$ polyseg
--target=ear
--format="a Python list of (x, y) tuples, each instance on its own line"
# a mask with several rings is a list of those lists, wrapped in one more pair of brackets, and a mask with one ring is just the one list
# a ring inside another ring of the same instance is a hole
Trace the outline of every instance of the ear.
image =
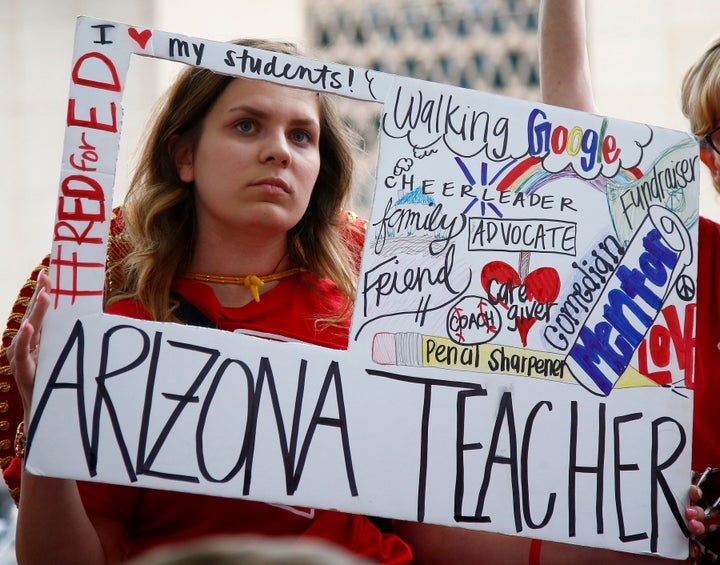
[(174, 155), (176, 169), (179, 177), (184, 182), (189, 183), (194, 182), (193, 151), (192, 145), (186, 142), (183, 146), (176, 150), (176, 146), (179, 141), (179, 136), (174, 136), (168, 143), (170, 153)]
[(700, 148), (700, 157), (702, 161), (706, 166), (711, 167), (711, 163), (713, 159), (712, 156), (713, 150), (709, 147), (708, 147), (701, 143)]
[(720, 187), (720, 155), (716, 154), (712, 148), (701, 146), (700, 149), (700, 157), (702, 161), (708, 168), (712, 179), (716, 187)]

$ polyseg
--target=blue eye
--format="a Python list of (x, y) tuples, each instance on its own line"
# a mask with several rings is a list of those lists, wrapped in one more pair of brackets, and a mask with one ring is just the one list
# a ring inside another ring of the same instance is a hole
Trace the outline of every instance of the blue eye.
[(240, 132), (245, 133), (249, 133), (255, 130), (255, 124), (253, 120), (249, 119), (242, 119), (237, 122), (234, 127)]
[(292, 132), (290, 136), (293, 141), (297, 143), (305, 144), (310, 142), (312, 138), (308, 132), (304, 130), (297, 130)]

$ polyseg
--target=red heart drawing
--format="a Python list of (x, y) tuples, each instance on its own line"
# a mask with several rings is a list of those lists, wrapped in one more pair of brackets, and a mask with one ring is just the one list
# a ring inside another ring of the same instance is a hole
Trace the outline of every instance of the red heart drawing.
[(128, 34), (143, 50), (145, 47), (152, 34), (151, 30), (144, 30), (140, 32), (134, 28), (128, 28)]
[[(535, 301), (541, 304), (549, 304), (555, 301), (559, 293), (560, 287), (560, 279), (556, 269), (549, 267), (541, 267), (527, 274), (524, 280), (521, 280), (519, 275), (513, 267), (502, 261), (494, 261), (485, 265), (481, 274), (481, 282), (491, 301), (503, 305), (506, 309), (512, 306), (501, 299), (491, 296), (489, 291), (491, 283), (495, 281), (512, 289), (524, 284), (528, 302)], [(537, 317), (528, 317), (520, 316), (515, 318), (517, 327), (523, 346), (527, 346), (527, 336), (530, 329), (537, 321)]]

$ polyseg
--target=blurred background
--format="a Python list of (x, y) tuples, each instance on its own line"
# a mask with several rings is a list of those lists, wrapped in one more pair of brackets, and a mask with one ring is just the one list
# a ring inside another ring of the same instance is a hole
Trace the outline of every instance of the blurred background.
[[(3, 321), (28, 274), (50, 249), (57, 197), (76, 15), (84, 15), (220, 41), (243, 37), (263, 37), (296, 41), (311, 57), (539, 101), (538, 66), (536, 37), (539, 0), (262, 0), (123, 0), (0, 0), (0, 170), (0, 259), (0, 315)], [(588, 1), (589, 47), (597, 101), (603, 114), (680, 130), (688, 129), (679, 108), (679, 89), (683, 73), (720, 29), (720, 3), (716, 0), (689, 0), (681, 5), (675, 0), (592, 0)], [(115, 203), (121, 202), (132, 167), (135, 147), (154, 103), (177, 71), (177, 65), (138, 57), (133, 60), (124, 99), (125, 117), (115, 191)], [(343, 112), (364, 138), (366, 155), (361, 161), (354, 211), (366, 215), (370, 205), (378, 105), (343, 100)], [(720, 203), (706, 175), (701, 192), (701, 213), (720, 222)], [(11, 535), (0, 544), (1, 563), (13, 563)], [(6, 455), (11, 446), (0, 446), (0, 459)]]

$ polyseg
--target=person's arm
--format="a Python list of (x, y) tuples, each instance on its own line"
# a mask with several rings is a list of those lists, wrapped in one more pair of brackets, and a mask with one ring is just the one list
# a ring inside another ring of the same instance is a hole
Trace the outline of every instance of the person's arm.
[(585, 0), (541, 0), (538, 37), (540, 58), (541, 91), (543, 102), (554, 105), (590, 112), (597, 113), (593, 94), (589, 61), (586, 40), (587, 31), (586, 27)]
[[(122, 559), (123, 535), (122, 527), (114, 522), (97, 518), (93, 520), (86, 513), (75, 481), (31, 475), (23, 469), (16, 536), (16, 553), (19, 564), (86, 564), (120, 563)], [(35, 293), (30, 301), (24, 321), (8, 349), (7, 354), (22, 401), (26, 422), (30, 412), (30, 404), (35, 377), (41, 328), (45, 314), (50, 304), (50, 284), (47, 274), (43, 271), (39, 276)]]
[(71, 480), (37, 476), (23, 471), (16, 535), (16, 554), (19, 564), (80, 565), (118, 564), (122, 562), (123, 552), (123, 530), (119, 525), (108, 520), (91, 520), (85, 511), (75, 481)]

